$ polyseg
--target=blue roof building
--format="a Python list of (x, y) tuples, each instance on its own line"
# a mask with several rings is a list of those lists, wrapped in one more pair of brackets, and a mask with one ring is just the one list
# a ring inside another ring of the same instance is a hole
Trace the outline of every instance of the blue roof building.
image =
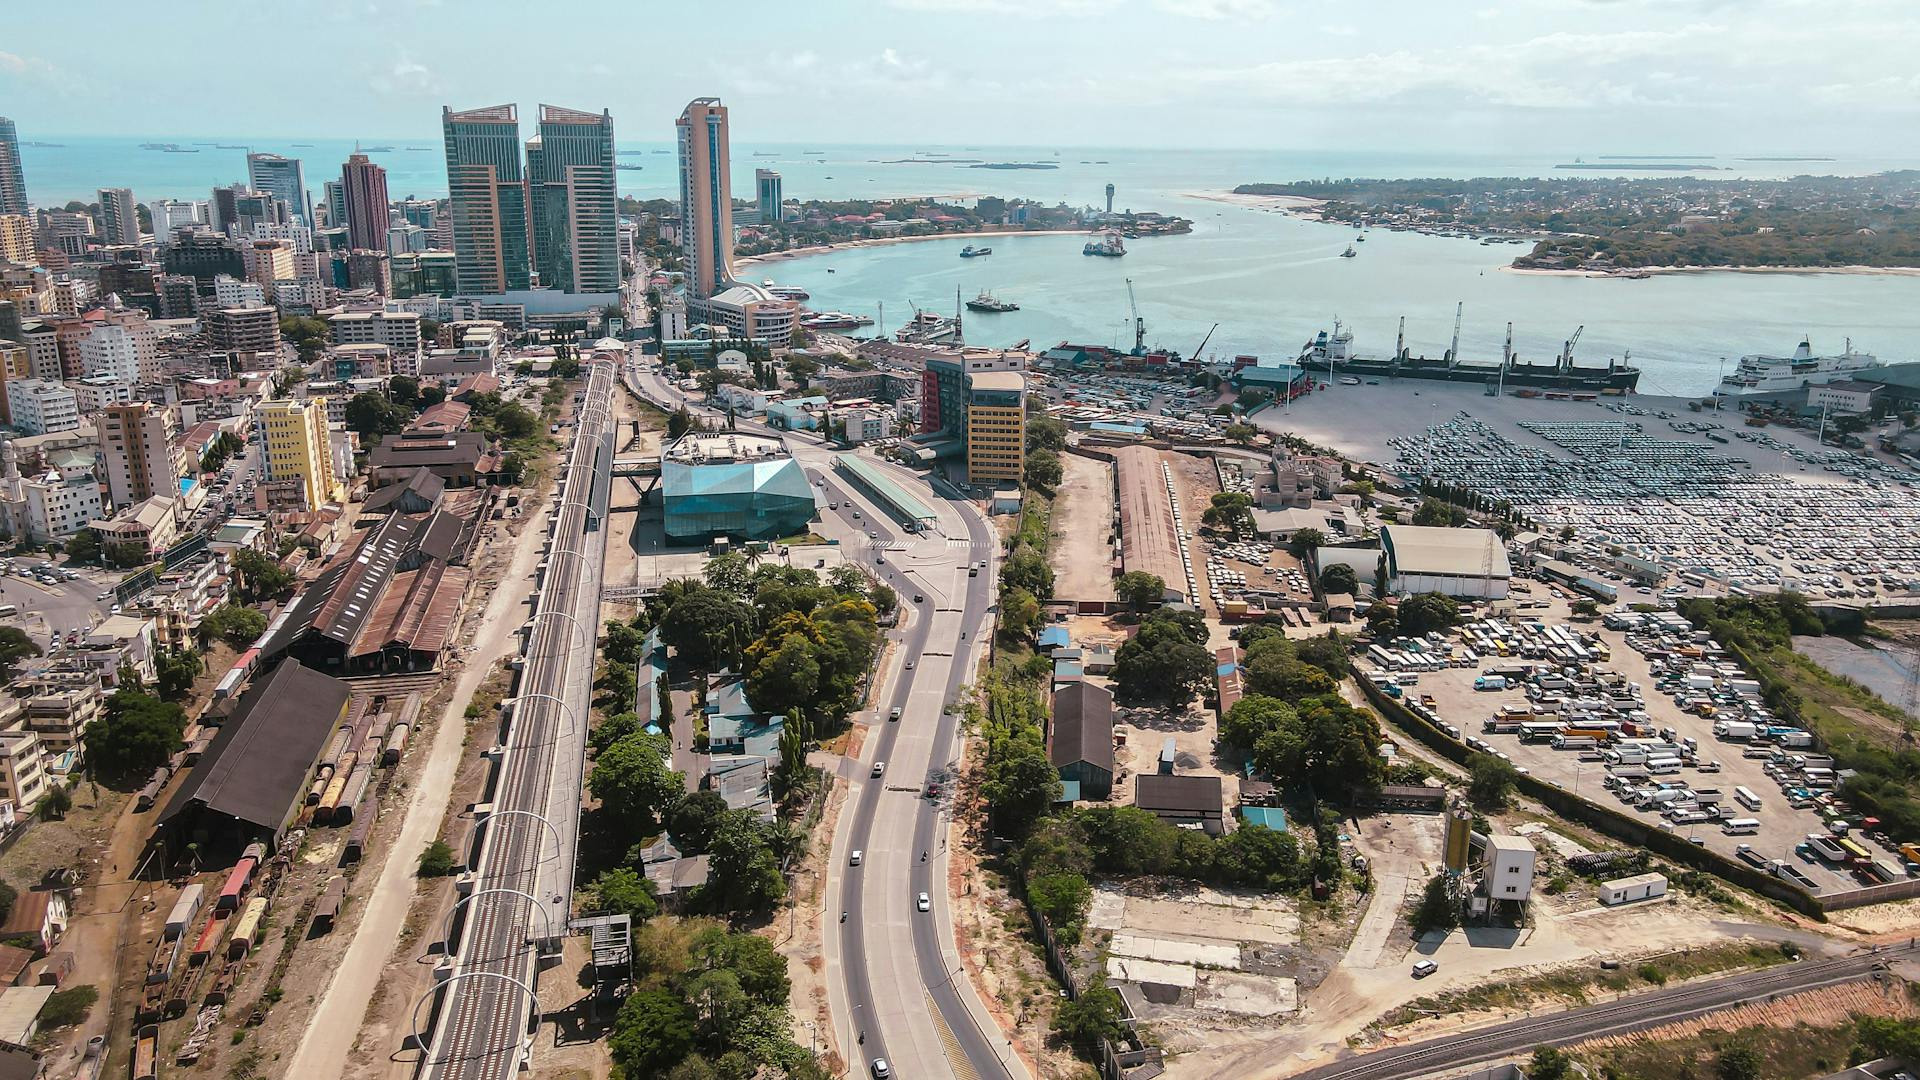
[(1038, 651), (1050, 653), (1054, 649), (1070, 646), (1071, 638), (1067, 628), (1059, 626), (1049, 626), (1042, 630), (1038, 638)]
[(777, 439), (734, 432), (691, 433), (669, 447), (663, 455), (661, 481), (665, 534), (672, 541), (702, 543), (722, 535), (749, 540), (769, 540), (804, 532), (815, 513), (814, 493), (802, 469)]

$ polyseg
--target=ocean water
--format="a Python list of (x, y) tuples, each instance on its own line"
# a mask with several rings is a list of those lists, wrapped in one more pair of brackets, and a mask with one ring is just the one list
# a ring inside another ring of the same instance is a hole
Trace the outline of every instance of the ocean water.
[[(750, 196), (755, 168), (779, 170), (788, 198), (880, 198), (905, 195), (1007, 196), (1080, 206), (1098, 205), (1112, 182), (1116, 208), (1150, 209), (1194, 218), (1192, 235), (1133, 240), (1124, 259), (1085, 258), (1078, 235), (998, 237), (988, 258), (958, 259), (965, 238), (842, 250), (753, 267), (742, 276), (805, 286), (814, 294), (809, 307), (883, 315), (888, 332), (905, 322), (914, 305), (946, 312), (984, 288), (1022, 305), (1020, 312), (964, 315), (970, 344), (1086, 342), (1131, 345), (1130, 278), (1150, 344), (1220, 356), (1292, 357), (1312, 334), (1339, 319), (1354, 328), (1358, 352), (1389, 353), (1402, 315), (1410, 348), (1434, 356), (1447, 349), (1457, 303), (1463, 303), (1462, 356), (1497, 358), (1509, 320), (1522, 358), (1546, 360), (1581, 326), (1576, 358), (1584, 364), (1632, 356), (1648, 393), (1703, 394), (1745, 352), (1789, 353), (1804, 334), (1820, 352), (1838, 352), (1847, 341), (1892, 363), (1920, 359), (1920, 276), (1709, 272), (1627, 280), (1513, 274), (1499, 269), (1524, 248), (1402, 233), (1372, 231), (1351, 260), (1338, 257), (1355, 234), (1346, 228), (1193, 197), (1248, 182), (1359, 176), (1566, 176), (1552, 165), (1608, 150), (1541, 151), (1536, 157), (1391, 153), (735, 143), (733, 164), (735, 195)], [(91, 198), (100, 186), (129, 186), (142, 202), (161, 197), (204, 198), (212, 187), (244, 179), (247, 148), (301, 157), (314, 194), (357, 144), (351, 139), (217, 140), (162, 136), (66, 137), (22, 132), (29, 196), (39, 205)], [(444, 157), (437, 134), (359, 140), (388, 171), (392, 197), (445, 195)], [(671, 143), (621, 141), (621, 194), (644, 198), (678, 197)], [(1717, 178), (1864, 173), (1915, 167), (1913, 161), (1854, 159), (1812, 162), (1747, 162), (1722, 154)], [(1010, 170), (972, 168), (964, 160), (1053, 163), (1058, 168)], [(197, 154), (140, 150), (141, 142), (175, 142)]]

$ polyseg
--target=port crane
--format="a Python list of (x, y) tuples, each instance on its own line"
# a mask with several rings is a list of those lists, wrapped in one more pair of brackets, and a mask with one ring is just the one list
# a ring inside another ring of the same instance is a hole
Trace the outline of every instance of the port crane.
[(1205, 347), (1220, 324), (1215, 322), (1191, 355), (1193, 362), (1199, 362)]
[(1144, 356), (1146, 351), (1144, 347), (1144, 321), (1138, 311), (1132, 278), (1125, 279), (1129, 296), (1129, 303), (1132, 315), (1135, 340), (1131, 355), (1136, 356)]
[(1559, 366), (1563, 371), (1571, 368), (1572, 364), (1573, 351), (1584, 330), (1584, 324), (1578, 326), (1571, 336), (1564, 344), (1562, 353), (1559, 359)]

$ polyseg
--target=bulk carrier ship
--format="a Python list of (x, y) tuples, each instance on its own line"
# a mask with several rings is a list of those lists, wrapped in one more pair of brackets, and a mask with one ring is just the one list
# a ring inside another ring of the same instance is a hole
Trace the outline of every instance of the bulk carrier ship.
[(1512, 324), (1508, 323), (1506, 343), (1498, 363), (1471, 363), (1458, 361), (1459, 322), (1457, 314), (1452, 346), (1441, 359), (1409, 354), (1404, 343), (1404, 316), (1393, 357), (1358, 356), (1352, 352), (1353, 333), (1336, 321), (1331, 332), (1321, 331), (1305, 347), (1297, 363), (1308, 372), (1380, 378), (1406, 378), (1486, 384), (1490, 392), (1505, 386), (1618, 394), (1635, 393), (1641, 370), (1626, 363), (1609, 360), (1605, 366), (1583, 366), (1573, 363), (1572, 353), (1581, 331), (1577, 329), (1553, 362), (1544, 364), (1521, 362), (1512, 349)]

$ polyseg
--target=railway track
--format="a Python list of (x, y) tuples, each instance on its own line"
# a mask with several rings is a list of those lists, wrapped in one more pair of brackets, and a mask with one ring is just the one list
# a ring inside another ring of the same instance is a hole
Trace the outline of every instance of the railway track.
[(605, 521), (607, 482), (613, 457), (611, 407), (616, 365), (599, 360), (590, 364), (586, 391), (577, 400), (575, 436), (560, 479), (558, 508), (550, 519), (549, 548), (514, 703), (500, 744), (488, 818), (477, 828), (479, 848), (468, 864), (475, 870), (450, 937), (420, 1075), (431, 1080), (504, 1080), (517, 1074), (530, 1045), (537, 1004), (532, 995), (540, 964), (539, 944), (563, 936), (571, 904), (574, 820), (564, 833), (548, 818), (549, 809), (558, 801), (576, 818), (584, 766), (584, 737), (605, 543), (605, 530), (589, 531), (592, 521)]
[(1697, 1016), (1743, 1002), (1834, 985), (1866, 977), (1895, 960), (1914, 957), (1916, 950), (1911, 945), (1829, 959), (1801, 962), (1531, 1018), (1498, 1027), (1370, 1053), (1297, 1074), (1294, 1080), (1410, 1080), (1432, 1072), (1526, 1052), (1541, 1045), (1558, 1044), (1644, 1029)]

